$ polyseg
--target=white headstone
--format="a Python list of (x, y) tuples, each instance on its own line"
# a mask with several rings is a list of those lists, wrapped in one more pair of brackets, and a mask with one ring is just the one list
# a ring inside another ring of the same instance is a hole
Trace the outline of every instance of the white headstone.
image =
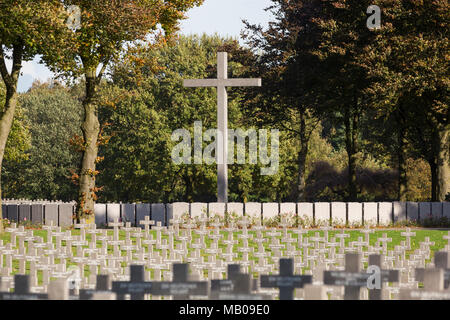
[(366, 225), (373, 226), (377, 225), (378, 221), (378, 204), (374, 202), (365, 202), (367, 203), (363, 203), (364, 211), (364, 224)]
[(379, 224), (384, 226), (388, 225), (392, 223), (392, 203), (390, 202), (380, 202), (379, 205)]
[(256, 217), (260, 218), (261, 216), (261, 203), (249, 202), (247, 203), (245, 203), (245, 215), (251, 217)]
[(108, 203), (107, 206), (107, 222), (113, 222), (116, 220), (114, 219), (119, 219), (121, 218), (120, 213), (120, 204), (112, 203)]
[(189, 215), (189, 203), (185, 202), (176, 202), (171, 204), (167, 204), (167, 218), (168, 220), (173, 219), (178, 219), (185, 214)]
[(408, 221), (418, 221), (419, 217), (419, 207), (417, 202), (407, 202), (407, 217)]
[(324, 202), (316, 202), (315, 204), (314, 202), (315, 222), (317, 224), (324, 224), (328, 225), (329, 224), (330, 216), (330, 203)]
[(350, 225), (362, 225), (363, 221), (362, 207), (362, 203), (355, 202), (351, 202), (349, 203), (348, 204), (348, 221)]
[(297, 204), (297, 213), (299, 218), (304, 220), (305, 221), (312, 223), (314, 217), (313, 214), (313, 203), (309, 203), (303, 202)]
[[(94, 205), (95, 223), (97, 226), (102, 227), (100, 226), (105, 226), (107, 222), (106, 221), (106, 204), (95, 203)], [(46, 207), (48, 206), (47, 204)]]
[(199, 217), (203, 214), (207, 214), (207, 203), (201, 203), (195, 202), (197, 203), (191, 203), (191, 216), (192, 218)]
[(230, 213), (235, 213), (239, 216), (243, 216), (244, 208), (244, 207), (243, 203), (229, 202), (231, 203), (227, 203), (227, 212)]
[(279, 212), (279, 204), (277, 203), (263, 203), (263, 219), (270, 219), (275, 217), (278, 216)]
[(214, 202), (208, 204), (208, 209), (209, 215), (210, 217), (219, 216), (224, 217), (225, 213), (225, 203), (220, 203)]
[[(346, 224), (346, 212), (347, 208), (346, 207), (346, 203), (342, 202), (332, 202), (331, 205), (331, 216), (333, 225), (341, 225), (341, 226)], [(349, 214), (350, 216), (350, 212), (349, 210)]]
[(280, 206), (280, 214), (283, 214), (296, 215), (296, 203), (281, 203)]

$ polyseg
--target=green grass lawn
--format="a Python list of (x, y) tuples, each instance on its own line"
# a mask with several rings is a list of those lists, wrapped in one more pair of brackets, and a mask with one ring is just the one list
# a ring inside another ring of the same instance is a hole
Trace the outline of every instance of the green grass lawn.
[[(419, 244), (427, 237), (434, 243), (431, 247), (433, 257), (434, 252), (444, 248), (448, 241), (443, 239), (443, 236), (448, 235), (448, 230), (436, 230), (414, 229), (416, 236), (411, 239), (412, 250), (407, 252), (407, 256), (416, 249), (420, 248)], [(392, 250), (396, 245), (400, 245), (406, 238), (400, 234), (405, 231), (404, 229), (394, 230), (390, 229), (386, 230), (375, 229), (374, 233), (370, 233), (370, 241), (371, 245), (375, 244), (378, 238), (382, 237), (385, 232), (389, 238), (393, 241), (388, 243), (388, 249)], [(361, 237), (364, 241), (365, 235), (358, 230), (345, 230), (351, 236), (344, 240), (347, 246), (349, 242), (356, 241)], [(234, 251), (239, 254), (237, 260), (241, 260), (243, 254), (236, 249), (242, 246), (242, 239), (238, 238), (242, 231), (235, 231), (232, 239), (240, 241), (234, 246)], [(321, 237), (324, 236), (324, 231), (318, 230), (310, 230), (302, 236), (305, 238), (315, 236), (317, 232)], [(47, 239), (47, 230), (33, 230), (34, 236), (38, 236)], [(6, 233), (0, 234), (0, 240), (2, 240), (4, 245), (10, 241), (10, 233)], [(328, 232), (329, 239), (332, 239), (336, 234), (342, 232), (339, 230), (333, 230)], [(13, 260), (13, 273), (17, 273), (19, 269), (18, 261)], [(257, 250), (259, 245), (251, 239), (249, 239), (249, 246)], [(119, 235), (120, 240), (125, 240), (125, 232), (120, 230)], [(206, 237), (206, 244), (209, 249), (213, 240)], [(266, 251), (272, 251), (268, 246), (270, 242), (265, 242), (263, 245)], [(80, 235), (80, 230), (71, 230), (72, 235)], [(38, 275), (39, 283), (42, 283), (42, 274), (39, 270)], [(219, 241), (219, 248), (225, 249), (226, 245)], [(193, 232), (193, 242), (200, 237)], [(221, 231), (225, 239), (228, 238), (228, 232)], [(85, 269), (85, 276), (88, 276), (90, 272), (87, 266)], [(113, 236), (113, 229), (108, 229), (108, 235)], [(113, 253), (113, 247), (108, 245), (108, 252)], [(249, 259), (258, 260), (250, 252)], [(102, 242), (97, 240), (97, 247), (102, 247)], [(297, 234), (293, 233), (289, 230), (293, 238), (297, 238)], [(151, 233), (153, 237), (156, 237), (156, 231), (152, 230)], [(249, 234), (255, 236), (255, 231), (249, 231)], [(169, 237), (163, 234), (161, 239), (166, 239)], [(27, 263), (27, 271), (29, 273), (30, 263)], [(87, 234), (87, 239), (91, 241), (91, 236)], [(71, 251), (76, 252), (76, 247), (73, 247)], [(208, 256), (202, 250), (202, 256)], [(176, 240), (175, 243), (176, 245), (182, 242)], [(68, 266), (75, 264), (68, 261)], [(58, 259), (55, 259), (55, 263), (59, 263)], [(281, 235), (283, 230), (278, 230)], [(65, 245), (65, 241), (62, 241), (62, 245)], [(292, 245), (297, 246), (296, 241)], [(126, 252), (122, 252), (122, 255), (126, 255)], [(132, 238), (133, 244), (136, 240)], [(162, 251), (154, 248), (155, 251)], [(271, 258), (268, 262), (273, 262)], [(146, 269), (151, 271), (153, 277), (153, 271)]]

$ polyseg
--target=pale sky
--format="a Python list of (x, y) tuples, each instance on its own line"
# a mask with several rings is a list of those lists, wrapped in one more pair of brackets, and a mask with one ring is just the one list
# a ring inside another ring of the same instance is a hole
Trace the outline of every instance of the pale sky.
[[(206, 33), (211, 35), (215, 33), (224, 36), (231, 36), (236, 38), (240, 38), (240, 33), (244, 26), (242, 22), (243, 19), (247, 20), (252, 23), (259, 24), (266, 26), (271, 19), (271, 14), (263, 10), (273, 3), (269, 0), (205, 0), (203, 5), (189, 11), (187, 20), (182, 21), (181, 26), (181, 33), (186, 35), (193, 34), (201, 34)], [(18, 88), (19, 92), (24, 92), (30, 87), (34, 79), (38, 79), (44, 81), (52, 77), (52, 73), (44, 66), (38, 63), (39, 59), (36, 58), (32, 61), (23, 63), (22, 72), (23, 73), (19, 80)]]

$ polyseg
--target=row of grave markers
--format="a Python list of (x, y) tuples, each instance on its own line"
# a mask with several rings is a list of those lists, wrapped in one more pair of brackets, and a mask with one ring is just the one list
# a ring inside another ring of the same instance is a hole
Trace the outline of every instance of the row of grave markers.
[[(357, 253), (346, 253), (345, 258), (345, 266), (343, 271), (323, 271), (323, 285), (314, 285), (312, 275), (302, 275), (294, 274), (294, 259), (284, 258), (279, 259), (279, 274), (262, 275), (256, 283), (249, 273), (242, 273), (240, 264), (228, 264), (227, 269), (227, 278), (207, 281), (200, 281), (192, 280), (189, 274), (189, 263), (174, 263), (172, 269), (172, 281), (145, 281), (145, 270), (143, 265), (130, 265), (129, 281), (113, 281), (110, 275), (97, 275), (97, 279), (95, 289), (80, 289), (77, 295), (70, 295), (69, 282), (64, 279), (54, 280), (50, 282), (46, 293), (36, 293), (31, 291), (31, 280), (29, 275), (14, 275), (14, 292), (0, 292), (0, 300), (108, 300), (124, 300), (127, 296), (132, 300), (145, 300), (146, 295), (159, 296), (170, 296), (175, 300), (188, 300), (197, 297), (208, 297), (213, 300), (271, 300), (274, 296), (258, 290), (262, 288), (275, 289), (280, 300), (294, 300), (294, 290), (303, 288), (303, 300), (328, 300), (326, 286), (336, 286), (343, 287), (343, 300), (359, 300), (361, 296), (361, 289), (369, 285), (372, 274), (361, 269), (361, 255)], [(440, 267), (435, 264), (435, 268), (416, 269), (416, 279), (424, 283), (423, 289), (405, 288), (400, 290), (399, 300), (450, 300), (450, 291), (447, 284), (449, 272), (448, 265), (449, 252), (440, 252), (440, 257), (445, 258), (445, 268)], [(383, 300), (387, 292), (383, 287), (388, 283), (396, 283), (400, 281), (400, 272), (396, 270), (386, 270), (380, 269), (378, 288), (369, 288), (367, 300)], [(381, 267), (382, 256), (377, 254), (369, 256), (369, 263)]]
[[(193, 218), (206, 214), (210, 216), (224, 216), (226, 212), (235, 214), (266, 219), (274, 218), (280, 214), (287, 214), (296, 215), (308, 222), (313, 222), (326, 224), (330, 222), (335, 225), (342, 225), (346, 223), (353, 225), (387, 225), (399, 221), (417, 221), (429, 218), (438, 219), (444, 217), (450, 219), (450, 202), (366, 202), (362, 203), (350, 202), (340, 202), (292, 203), (191, 203), (179, 202), (170, 204), (156, 203), (139, 203), (135, 204), (121, 203), (95, 204), (95, 223), (100, 227), (104, 226), (118, 218), (125, 222), (130, 222), (133, 226), (148, 215), (153, 221), (158, 221), (167, 227), (169, 219), (178, 218), (187, 213)], [(33, 202), (27, 201), (7, 200), (2, 203), (3, 217), (13, 221), (30, 221), (37, 224), (48, 224), (51, 220), (56, 225), (64, 227), (73, 225), (73, 215), (75, 211), (75, 203), (37, 201)]]

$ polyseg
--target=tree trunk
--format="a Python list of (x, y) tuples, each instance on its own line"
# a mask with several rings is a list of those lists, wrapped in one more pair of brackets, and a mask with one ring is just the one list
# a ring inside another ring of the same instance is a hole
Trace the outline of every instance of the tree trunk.
[(435, 144), (439, 147), (436, 161), (437, 163), (436, 174), (437, 178), (436, 191), (436, 201), (444, 201), (449, 200), (450, 194), (450, 168), (449, 164), (450, 158), (450, 130), (447, 128), (443, 128), (445, 129), (439, 130), (438, 136), (438, 140)]
[(357, 166), (357, 158), (358, 146), (357, 146), (359, 118), (357, 112), (352, 112), (347, 108), (345, 112), (345, 117), (344, 121), (346, 133), (346, 149), (348, 156), (348, 201), (357, 201), (358, 192), (357, 189), (357, 178), (356, 174)]
[(12, 124), (17, 103), (17, 97), (16, 88), (17, 82), (11, 85), (7, 85), (6, 99), (3, 113), (1, 114), (0, 123), (0, 233), (3, 232), (3, 225), (2, 218), (3, 220), (2, 203), (2, 193), (1, 172), (3, 159), (6, 145), (7, 141), (11, 128)]
[(3, 214), (1, 204), (2, 204), (1, 179), (2, 164), (7, 141), (11, 128), (17, 104), (17, 85), (20, 73), (22, 67), (23, 53), (24, 48), (23, 43), (19, 41), (16, 45), (13, 46), (12, 60), (12, 67), (11, 72), (9, 75), (5, 62), (5, 57), (2, 43), (0, 43), (0, 73), (5, 84), (6, 88), (5, 104), (3, 108), (0, 112), (0, 233), (3, 232)]
[(398, 136), (398, 141), (399, 145), (398, 152), (398, 199), (403, 202), (407, 201), (407, 168), (406, 164), (407, 142), (404, 127), (402, 122), (399, 127)]
[(298, 169), (297, 192), (297, 202), (305, 201), (305, 194), (306, 176), (305, 178), (306, 170), (306, 162), (308, 151), (308, 144), (309, 140), (306, 132), (306, 123), (305, 116), (302, 112), (300, 115), (300, 149), (298, 155)]
[(86, 94), (83, 101), (84, 115), (84, 120), (81, 127), (83, 133), (84, 143), (79, 179), (79, 184), (78, 203), (76, 217), (78, 221), (85, 215), (94, 215), (94, 203), (96, 199), (95, 191), (96, 163), (98, 152), (98, 140), (100, 128), (95, 100), (96, 84), (95, 70), (86, 74)]
[(431, 157), (431, 158), (428, 162), (430, 166), (431, 174), (431, 201), (435, 202), (436, 200), (437, 202), (437, 193), (438, 187), (437, 189), (438, 181), (438, 177), (437, 173), (438, 171), (436, 162), (434, 157)]

